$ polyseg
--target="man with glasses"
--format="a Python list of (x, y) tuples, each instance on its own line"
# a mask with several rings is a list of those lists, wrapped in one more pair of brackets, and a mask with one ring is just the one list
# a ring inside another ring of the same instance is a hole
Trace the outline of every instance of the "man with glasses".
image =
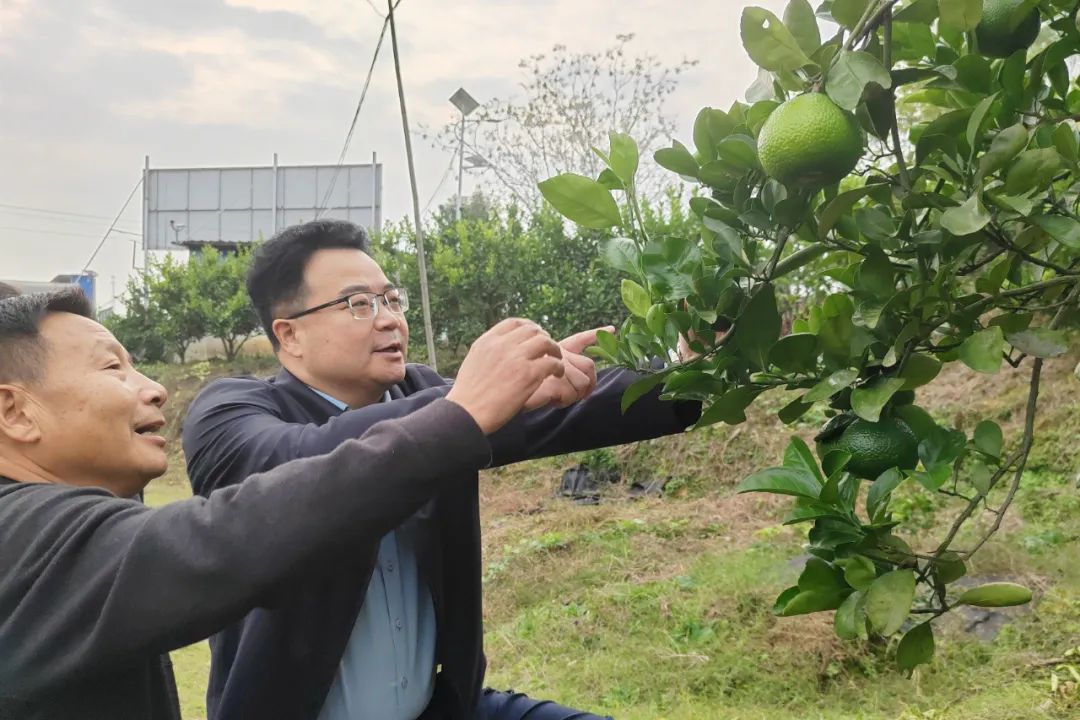
[[(484, 673), (478, 474), (460, 471), (436, 492), (419, 511), (356, 555), (353, 566), (328, 578), (296, 586), (273, 606), (257, 610), (211, 639), (212, 660), (208, 702), (209, 720), (270, 717), (303, 720), (522, 720), (561, 720), (597, 717), (521, 695), (482, 690)], [(290, 460), (326, 452), (381, 420), (404, 417), (445, 396), (453, 385), (425, 365), (406, 364), (408, 299), (372, 258), (364, 230), (342, 221), (315, 221), (286, 229), (256, 250), (247, 282), (250, 297), (283, 368), (274, 379), (230, 378), (212, 383), (194, 400), (184, 426), (184, 445), (192, 487), (202, 496)], [(589, 330), (560, 342), (565, 374), (545, 380), (526, 407), (538, 409), (520, 416), (491, 437), (491, 466), (651, 438), (683, 431), (700, 413), (699, 403), (663, 403), (653, 391), (623, 415), (620, 396), (638, 376), (618, 369), (596, 373), (593, 362), (581, 354), (597, 333)], [(381, 492), (371, 494), (373, 509), (385, 500)], [(384, 478), (388, 490), (397, 482), (392, 472)]]

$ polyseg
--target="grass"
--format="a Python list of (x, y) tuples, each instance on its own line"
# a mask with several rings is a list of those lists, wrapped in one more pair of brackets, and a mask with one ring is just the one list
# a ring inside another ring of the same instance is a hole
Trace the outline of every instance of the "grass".
[[(1030, 607), (1006, 610), (1009, 622), (991, 643), (968, 634), (960, 617), (943, 624), (935, 660), (909, 678), (894, 670), (893, 647), (841, 642), (832, 633), (831, 614), (778, 619), (771, 611), (774, 596), (797, 576), (803, 535), (779, 524), (788, 505), (784, 499), (733, 495), (733, 485), (750, 471), (778, 461), (790, 431), (757, 408), (747, 423), (617, 448), (614, 456), (627, 479), (658, 475), (670, 478), (664, 498), (632, 500), (616, 485), (598, 506), (577, 506), (554, 497), (560, 474), (579, 457), (547, 459), (483, 473), (481, 483), (488, 683), (628, 720), (835, 720), (1063, 720), (1080, 717), (1080, 702), (1074, 685), (1050, 692), (1050, 667), (1043, 663), (1080, 644), (1080, 566), (1075, 562), (1080, 530), (1080, 492), (1072, 476), (1080, 463), (1080, 421), (1072, 359), (1049, 362), (1040, 408), (1038, 442), (1016, 504), (998, 536), (971, 562), (971, 575), (1015, 579), (1032, 585), (1037, 595)], [(939, 418), (969, 429), (984, 416), (1000, 421), (1010, 441), (1018, 440), (1026, 378), (1012, 371), (989, 377), (952, 369), (919, 397)], [(930, 546), (960, 506), (910, 485), (899, 491), (898, 503), (920, 546)], [(208, 655), (205, 642), (173, 654), (186, 718), (203, 718)], [(189, 493), (179, 461), (168, 476), (151, 484), (146, 498), (152, 505), (179, 499)], [(167, 382), (198, 387), (180, 371), (165, 368)], [(808, 438), (821, 417), (794, 429)]]

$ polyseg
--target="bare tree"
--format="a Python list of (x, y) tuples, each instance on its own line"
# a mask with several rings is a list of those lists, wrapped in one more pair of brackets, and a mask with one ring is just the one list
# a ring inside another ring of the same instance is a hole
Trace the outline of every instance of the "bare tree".
[[(653, 150), (667, 144), (675, 129), (675, 120), (664, 112), (665, 100), (676, 90), (680, 75), (698, 63), (688, 59), (669, 66), (650, 54), (634, 55), (627, 50), (634, 34), (617, 35), (615, 44), (603, 52), (571, 53), (565, 45), (555, 45), (549, 54), (536, 54), (518, 63), (526, 78), (521, 84), (525, 99), (491, 99), (467, 119), (466, 153), (484, 158), (484, 189), (496, 195), (509, 196), (533, 209), (541, 199), (536, 187), (538, 181), (566, 171), (598, 175), (602, 166), (591, 147), (607, 148), (607, 131), (614, 130), (629, 134), (639, 143), (643, 157), (650, 157)], [(449, 124), (429, 136), (436, 147), (456, 153), (460, 140), (460, 121)], [(648, 196), (660, 188), (662, 171), (651, 162), (643, 162), (638, 190)]]

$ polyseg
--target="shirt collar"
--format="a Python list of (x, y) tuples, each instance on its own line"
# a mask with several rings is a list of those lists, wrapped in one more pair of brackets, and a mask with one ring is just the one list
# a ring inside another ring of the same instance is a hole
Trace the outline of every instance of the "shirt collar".
[[(342, 411), (345, 411), (349, 409), (347, 404), (313, 387), (308, 386), (312, 391), (326, 400)], [(382, 402), (388, 402), (390, 399), (390, 394), (387, 390), (382, 398)]]

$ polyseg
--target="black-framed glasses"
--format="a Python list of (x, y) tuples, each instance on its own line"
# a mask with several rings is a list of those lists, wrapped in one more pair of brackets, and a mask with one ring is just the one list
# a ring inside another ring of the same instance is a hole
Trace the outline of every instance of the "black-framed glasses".
[(388, 288), (383, 293), (363, 292), (349, 293), (331, 301), (297, 312), (282, 319), (293, 320), (316, 312), (324, 309), (343, 304), (348, 308), (353, 318), (357, 320), (366, 320), (373, 319), (378, 313), (380, 305), (384, 305), (391, 313), (402, 315), (410, 308), (406, 291), (402, 288)]

